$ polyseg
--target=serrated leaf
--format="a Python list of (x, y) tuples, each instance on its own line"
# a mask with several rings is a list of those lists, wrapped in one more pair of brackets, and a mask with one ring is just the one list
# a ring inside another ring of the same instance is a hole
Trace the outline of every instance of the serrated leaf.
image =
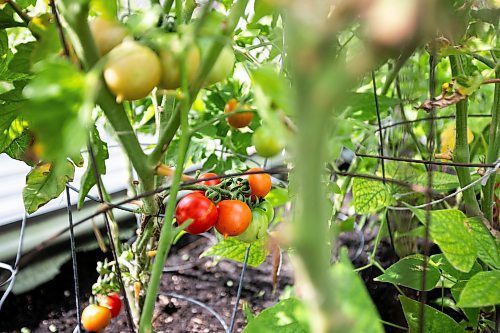
[(74, 175), (74, 167), (71, 162), (67, 161), (64, 165), (60, 166), (56, 172), (50, 163), (41, 164), (32, 169), (28, 174), (26, 178), (26, 185), (23, 190), (23, 198), (26, 211), (30, 214), (36, 211), (51, 200), (58, 197), (65, 188), (65, 184), (73, 179)]
[(353, 181), (353, 195), (354, 199), (353, 201), (357, 214), (364, 214), (373, 213), (384, 207), (388, 206), (393, 201), (386, 185), (381, 182), (359, 178), (355, 178)]
[[(232, 237), (228, 237), (228, 238), (216, 244), (201, 254), (200, 257), (212, 256), (216, 256), (233, 260), (243, 263), (247, 248), (249, 244), (241, 241)], [(264, 240), (260, 241), (257, 241), (251, 244), (251, 246), (248, 258), (248, 265), (256, 267), (263, 263), (267, 255), (267, 251), (264, 244)]]
[(460, 299), (456, 306), (467, 308), (476, 307), (491, 306), (500, 304), (500, 271), (490, 271), (480, 272), (473, 276), (466, 284), (460, 295)]
[[(450, 263), (458, 270), (464, 272), (469, 272), (473, 266), (477, 256), (476, 243), (469, 231), (470, 227), (467, 222), (467, 218), (463, 212), (455, 209), (449, 209), (445, 210), (436, 210), (430, 212), (431, 216), (430, 233), (432, 239), (440, 248)], [(413, 213), (422, 223), (426, 224), (425, 211), (417, 209), (412, 209)]]
[[(428, 333), (465, 333), (465, 330), (456, 322), (452, 318), (445, 314), (427, 305), (424, 305), (424, 325), (423, 332)], [(402, 305), (407, 323), (411, 332), (419, 332), (420, 318), (420, 308), (422, 304), (404, 296), (398, 296)]]
[(493, 268), (500, 269), (500, 247), (497, 240), (494, 237), (488, 230), (484, 224), (480, 219), (474, 218), (469, 218), (468, 221), (469, 231), (476, 244), (477, 252), (478, 257)]
[(290, 298), (282, 301), (264, 310), (258, 315), (250, 321), (243, 331), (243, 333), (306, 333), (310, 332), (306, 321), (306, 311), (305, 306), (299, 299)]
[[(446, 192), (455, 189), (459, 187), (459, 183), (458, 179), (456, 175), (440, 172), (436, 171), (432, 173), (432, 186), (433, 190), (442, 192)], [(422, 173), (424, 174), (420, 174), (415, 183), (425, 186), (427, 186), (428, 181), (428, 177), (427, 173)]]
[(339, 301), (338, 307), (348, 325), (341, 333), (357, 333), (361, 332), (380, 333), (384, 332), (377, 309), (374, 304), (369, 294), (363, 281), (353, 268), (346, 252), (344, 248), (341, 252), (341, 260), (332, 267), (332, 279), (335, 286), (335, 296)]
[(22, 22), (18, 21), (14, 18), (14, 12), (10, 6), (7, 6), (0, 10), (0, 29), (3, 29), (15, 27), (21, 27), (26, 25)]
[(25, 43), (16, 45), (16, 52), (10, 62), (9, 61), (8, 69), (13, 72), (22, 73), (29, 73), (31, 69), (31, 54), (36, 44), (35, 42)]
[[(107, 144), (101, 140), (98, 130), (94, 126), (90, 139), (92, 145), (96, 163), (99, 174), (102, 175), (106, 174), (106, 168), (105, 161), (109, 158), (109, 154)], [(79, 196), (78, 201), (78, 210), (82, 207), (86, 196), (94, 185), (96, 184), (96, 180), (94, 172), (94, 169), (90, 155), (88, 157), (87, 169), (81, 179), (80, 186)]]
[[(388, 268), (386, 270), (383, 274), (375, 278), (374, 281), (391, 283), (422, 291), (422, 283), (424, 267), (424, 257), (420, 255), (411, 255), (400, 260)], [(438, 269), (428, 264), (427, 266), (426, 279), (426, 290), (432, 290), (436, 285), (441, 277)]]

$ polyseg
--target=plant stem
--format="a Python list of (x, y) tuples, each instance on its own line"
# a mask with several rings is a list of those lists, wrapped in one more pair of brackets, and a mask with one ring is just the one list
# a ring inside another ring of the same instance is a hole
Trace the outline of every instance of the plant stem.
[[(180, 187), (181, 179), (183, 175), (183, 169), (190, 140), (189, 132), (188, 115), (190, 107), (190, 102), (189, 95), (185, 95), (181, 102), (180, 115), (181, 134), (179, 144), (179, 150), (177, 164), (172, 184), (165, 214), (165, 217), (160, 236), (155, 260), (153, 266), (145, 301), (140, 321), (139, 332), (144, 333), (152, 332), (152, 317), (157, 294), (159, 288), (165, 262), (173, 239), (172, 234), (172, 224), (173, 216), (176, 204), (176, 197)], [(183, 62), (181, 71), (183, 80), (182, 89), (188, 94), (186, 66), (185, 62)]]
[[(492, 119), (490, 125), (489, 134), (488, 149), (486, 157), (486, 163), (495, 162), (499, 155), (500, 141), (498, 137), (500, 132), (499, 128), (500, 126), (500, 83), (496, 83), (495, 88), (494, 99), (492, 107)], [(486, 218), (493, 223), (493, 205), (494, 189), (496, 182), (496, 173), (491, 175), (483, 189), (482, 206), (482, 210)], [(496, 77), (500, 78), (500, 69), (496, 71)]]
[[(469, 146), (467, 141), (468, 133), (467, 117), (468, 109), (467, 99), (464, 99), (456, 104), (456, 144), (454, 152), (454, 161), (461, 163), (470, 163), (470, 157)], [(482, 215), (478, 202), (475, 195), (474, 188), (469, 188), (463, 192), (463, 196), (467, 215), (472, 217)], [(462, 188), (470, 184), (472, 181), (469, 171), (466, 167), (455, 167), (459, 180), (460, 185)], [(459, 56), (449, 56), (453, 77), (463, 74), (463, 70), (461, 67)]]

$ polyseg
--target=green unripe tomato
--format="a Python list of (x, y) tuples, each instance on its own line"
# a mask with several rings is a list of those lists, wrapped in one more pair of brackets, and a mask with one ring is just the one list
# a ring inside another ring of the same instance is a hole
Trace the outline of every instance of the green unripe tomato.
[(282, 139), (270, 128), (266, 126), (261, 126), (255, 130), (252, 136), (252, 143), (255, 147), (257, 154), (263, 157), (271, 157), (277, 155), (284, 147)]
[(266, 213), (262, 210), (257, 208), (252, 211), (252, 219), (250, 224), (244, 232), (236, 237), (238, 239), (244, 242), (249, 243), (255, 242), (257, 240), (264, 238), (267, 233), (268, 220)]
[(222, 81), (229, 77), (233, 71), (234, 66), (236, 58), (233, 50), (231, 46), (225, 46), (222, 50), (212, 68), (207, 76), (206, 80), (206, 84), (209, 85)]
[(265, 212), (268, 222), (269, 224), (273, 220), (275, 212), (274, 213), (274, 208), (270, 202), (265, 200), (260, 203), (259, 204), (256, 209), (260, 209)]

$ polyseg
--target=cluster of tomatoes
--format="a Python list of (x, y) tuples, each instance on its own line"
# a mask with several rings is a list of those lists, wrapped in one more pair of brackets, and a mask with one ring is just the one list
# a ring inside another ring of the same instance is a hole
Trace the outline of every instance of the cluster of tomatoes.
[(108, 295), (99, 295), (97, 298), (98, 304), (89, 304), (83, 311), (81, 317), (81, 322), (84, 328), (88, 331), (97, 332), (102, 330), (109, 325), (111, 319), (117, 317), (120, 312), (122, 306), (122, 302), (119, 295), (117, 293), (113, 293)]
[[(205, 195), (205, 192), (199, 191), (195, 191), (187, 195), (180, 200), (177, 205), (175, 215), (177, 223), (181, 225), (189, 221), (191, 222), (185, 229), (186, 232), (193, 234), (199, 234), (207, 231), (214, 227), (225, 239), (229, 236), (237, 237), (239, 240), (250, 243), (262, 238), (266, 235), (269, 222), (274, 218), (274, 210), (271, 204), (263, 198), (268, 194), (271, 189), (272, 184), (269, 174), (263, 173), (255, 173), (245, 176), (248, 181), (250, 187), (250, 191), (249, 195), (250, 201), (254, 200), (256, 204), (251, 209), (248, 204), (241, 200), (227, 199), (223, 199), (215, 203)], [(199, 182), (200, 185), (211, 187), (221, 186), (221, 179), (211, 179)], [(217, 177), (215, 173), (206, 173), (198, 179), (205, 179)], [(250, 172), (258, 172), (263, 170), (258, 168), (254, 168), (247, 171)]]
[[(201, 61), (201, 52), (199, 47), (194, 43), (186, 46), (176, 33), (164, 33), (151, 36), (148, 42), (154, 45), (154, 50), (136, 41), (128, 35), (127, 31), (119, 22), (97, 17), (90, 22), (90, 29), (98, 51), (101, 56), (107, 55), (107, 59), (103, 73), (105, 82), (109, 89), (116, 97), (117, 102), (128, 100), (135, 100), (144, 98), (156, 87), (162, 89), (175, 90), (181, 86), (181, 71), (182, 59), (186, 60), (186, 73), (188, 82), (192, 82), (198, 73)], [(230, 46), (226, 46), (221, 52), (217, 60), (208, 74), (205, 83), (209, 85), (223, 80), (231, 74), (235, 61), (234, 51)]]

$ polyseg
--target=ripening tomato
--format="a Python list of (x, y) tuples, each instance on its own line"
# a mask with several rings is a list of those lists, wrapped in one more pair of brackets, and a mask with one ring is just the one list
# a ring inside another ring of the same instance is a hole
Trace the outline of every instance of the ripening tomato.
[(108, 55), (109, 59), (104, 70), (104, 78), (107, 85), (111, 92), (116, 96), (117, 102), (121, 102), (124, 100), (135, 100), (145, 98), (159, 82), (161, 74), (161, 65), (158, 56), (149, 48), (131, 40), (127, 40), (112, 50)]
[(218, 214), (218, 218), (215, 226), (216, 230), (226, 238), (228, 236), (237, 236), (244, 232), (250, 224), (252, 217), (252, 212), (246, 203), (238, 200), (223, 200), (217, 204)]
[[(221, 183), (221, 179), (211, 179), (213, 180), (203, 181), (198, 183), (198, 184), (208, 186), (215, 186)], [(200, 175), (201, 176), (197, 179), (204, 179), (208, 178), (217, 177), (218, 175), (214, 173), (207, 173)]]
[[(180, 88), (181, 84), (181, 60), (180, 58), (183, 54), (182, 44), (177, 34), (170, 34), (163, 48), (159, 52), (162, 68), (162, 72), (160, 84), (160, 88), (170, 89), (171, 90)], [(191, 45), (185, 52), (186, 61), (187, 78), (188, 82), (192, 82), (197, 74), (201, 60), (201, 56), (199, 48), (195, 45)]]
[(175, 213), (176, 219), (178, 224), (181, 225), (189, 219), (192, 219), (192, 223), (184, 230), (187, 232), (193, 234), (199, 234), (207, 231), (214, 226), (217, 221), (218, 215), (218, 211), (214, 203), (199, 192), (195, 192), (187, 195), (178, 202)]
[[(260, 174), (251, 174), (247, 176), (248, 181), (250, 185), (251, 190), (251, 194), (260, 197), (264, 197), (270, 192), (272, 184), (270, 175), (266, 173)], [(247, 171), (250, 172), (262, 171), (264, 169), (258, 168), (252, 168)]]
[(99, 298), (99, 305), (108, 308), (111, 312), (112, 318), (113, 318), (117, 317), (120, 312), (122, 306), (122, 302), (118, 293), (113, 293), (106, 296), (103, 296)]
[(265, 126), (261, 126), (255, 130), (252, 136), (252, 143), (255, 147), (257, 154), (263, 157), (271, 157), (277, 155), (284, 147), (282, 139), (269, 127)]
[[(226, 118), (230, 126), (234, 128), (242, 128), (248, 126), (251, 122), (253, 118), (253, 112), (241, 112)], [(233, 112), (237, 110), (240, 104), (237, 100), (233, 98), (227, 102), (224, 108), (224, 113), (229, 113)], [(244, 105), (242, 108), (246, 110), (250, 108), (248, 105)]]
[(127, 35), (127, 30), (117, 21), (109, 20), (101, 17), (97, 17), (89, 22), (89, 26), (96, 45), (98, 51), (101, 56), (106, 54), (122, 42)]
[(102, 330), (110, 323), (112, 316), (111, 312), (108, 308), (94, 304), (89, 304), (83, 311), (81, 317), (81, 321), (84, 328), (88, 331), (98, 332)]
[(224, 80), (232, 73), (235, 63), (235, 55), (233, 50), (231, 46), (225, 46), (222, 50), (220, 54), (209, 73), (207, 76), (206, 80), (207, 86)]
[(268, 201), (266, 200), (262, 200), (264, 201), (261, 201), (257, 207), (257, 208), (263, 210), (266, 214), (266, 218), (267, 216), (268, 223), (272, 222), (274, 215), (275, 214), (273, 205)]
[(251, 243), (257, 240), (264, 238), (267, 233), (268, 221), (266, 213), (262, 210), (257, 208), (257, 209), (252, 210), (252, 218), (250, 224), (245, 231), (236, 237), (238, 239), (244, 242)]

